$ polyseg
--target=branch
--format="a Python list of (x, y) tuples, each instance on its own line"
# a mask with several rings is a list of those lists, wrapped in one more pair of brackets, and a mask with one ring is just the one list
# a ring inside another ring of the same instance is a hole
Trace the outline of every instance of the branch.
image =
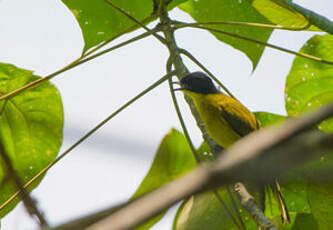
[[(333, 103), (332, 103), (320, 110), (299, 118), (291, 118), (282, 124), (261, 130), (248, 135), (232, 146), (213, 163), (203, 163), (185, 176), (175, 180), (135, 201), (121, 209), (117, 212), (101, 221), (89, 227), (88, 230), (99, 230), (110, 229), (114, 230), (131, 229), (148, 219), (156, 215), (177, 202), (192, 195), (208, 189), (213, 189), (222, 186), (228, 185), (240, 181), (254, 181), (262, 183), (269, 183), (282, 173), (298, 166), (310, 160), (320, 156), (321, 151), (333, 150), (333, 133), (327, 134), (317, 131), (311, 131), (302, 133), (321, 121), (326, 119), (333, 115)], [(277, 164), (277, 162), (283, 162), (283, 164)]]
[(333, 22), (331, 21), (327, 18), (323, 16), (305, 8), (297, 4), (292, 2), (289, 0), (282, 0), (289, 5), (296, 11), (301, 14), (312, 24), (316, 26), (324, 31), (329, 32), (327, 33), (333, 34)]
[(269, 219), (264, 215), (263, 211), (259, 208), (251, 194), (250, 194), (242, 183), (236, 183), (235, 186), (235, 190), (240, 200), (241, 204), (252, 216), (259, 226), (263, 227), (263, 229), (268, 230), (278, 230), (276, 226), (273, 225)]
[[(184, 76), (189, 73), (189, 72), (184, 64), (180, 55), (180, 49), (177, 45), (174, 35), (174, 31), (170, 23), (171, 23), (166, 11), (162, 11), (161, 17), (161, 23), (159, 27), (163, 32), (165, 36), (166, 41), (166, 45), (169, 50), (170, 55), (170, 59), (175, 69), (179, 70), (177, 76), (179, 80)], [(211, 150), (214, 154), (222, 149), (216, 143), (209, 135), (201, 119), (197, 110), (194, 105), (193, 101), (189, 97), (185, 95), (185, 100), (189, 106), (192, 114), (196, 121), (197, 125), (201, 131), (204, 138), (210, 147)]]

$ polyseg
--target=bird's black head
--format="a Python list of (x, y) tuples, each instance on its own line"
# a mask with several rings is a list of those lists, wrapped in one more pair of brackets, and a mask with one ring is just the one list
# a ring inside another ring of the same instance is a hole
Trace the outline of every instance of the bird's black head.
[(181, 79), (180, 83), (182, 87), (181, 89), (186, 90), (197, 93), (206, 94), (214, 94), (219, 93), (218, 89), (215, 86), (212, 81), (207, 75), (202, 72), (194, 72), (187, 75)]

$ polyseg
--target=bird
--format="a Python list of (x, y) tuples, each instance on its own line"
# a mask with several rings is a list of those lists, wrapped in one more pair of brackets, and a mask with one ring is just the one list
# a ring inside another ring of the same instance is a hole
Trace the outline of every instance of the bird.
[[(236, 99), (223, 93), (216, 87), (211, 79), (204, 72), (192, 72), (185, 76), (178, 82), (181, 88), (175, 89), (183, 92), (192, 99), (194, 104), (198, 111), (200, 117), (208, 133), (217, 144), (226, 149), (242, 138), (250, 133), (261, 129), (262, 127), (261, 123), (257, 120), (254, 114)], [(270, 184), (272, 191), (276, 196), (280, 207), (282, 222), (285, 223), (290, 223), (290, 219), (285, 200), (280, 189), (279, 183), (275, 179), (275, 182)], [(260, 194), (260, 206), (264, 212), (265, 207), (264, 203), (265, 199), (265, 186), (259, 188)]]

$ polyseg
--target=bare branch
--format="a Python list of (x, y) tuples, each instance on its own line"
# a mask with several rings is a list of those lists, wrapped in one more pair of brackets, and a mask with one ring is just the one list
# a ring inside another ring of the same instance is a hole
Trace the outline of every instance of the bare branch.
[(292, 118), (280, 125), (264, 129), (259, 132), (255, 132), (245, 137), (234, 145), (224, 154), (219, 157), (215, 163), (204, 163), (183, 177), (175, 180), (166, 185), (131, 203), (112, 215), (97, 223), (88, 228), (90, 230), (99, 230), (110, 229), (114, 230), (131, 229), (148, 219), (156, 215), (177, 202), (192, 195), (208, 189), (213, 189), (217, 187), (232, 184), (239, 181), (254, 181), (264, 183), (269, 183), (282, 173), (321, 155), (322, 151), (332, 150), (333, 146), (333, 133), (327, 134), (317, 131), (302, 132), (312, 127), (317, 123), (328, 118), (333, 115), (333, 103), (320, 110), (299, 118)]
[(271, 221), (264, 215), (263, 211), (259, 208), (251, 194), (250, 194), (242, 183), (236, 183), (235, 186), (235, 190), (241, 202), (241, 205), (252, 215), (254, 220), (256, 221), (259, 226), (263, 227), (263, 229), (268, 230), (277, 230), (277, 227), (271, 223)]

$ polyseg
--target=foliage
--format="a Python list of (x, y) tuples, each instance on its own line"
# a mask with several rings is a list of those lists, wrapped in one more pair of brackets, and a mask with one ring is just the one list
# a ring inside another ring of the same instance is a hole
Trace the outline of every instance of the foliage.
[[(62, 0), (75, 17), (81, 29), (85, 45), (82, 53), (93, 52), (112, 40), (139, 28), (138, 24), (119, 11), (109, 5), (107, 1), (111, 2), (125, 11), (137, 20), (146, 25), (158, 18), (166, 17), (164, 10), (170, 10), (177, 6), (198, 22), (227, 21), (256, 23), (256, 26), (237, 25), (207, 24), (207, 29), (219, 29), (210, 32), (220, 41), (226, 43), (247, 55), (255, 70), (264, 50), (264, 46), (273, 31), (272, 26), (277, 25), (286, 29), (321, 31), (314, 25), (310, 25), (307, 17), (295, 10), (289, 1), (279, 0), (177, 0), (171, 1), (165, 0), (104, 0), (88, 1)], [(51, 83), (44, 81), (35, 87), (0, 101), (0, 141), (5, 153), (9, 156), (16, 171), (24, 184), (54, 160), (62, 143), (63, 111), (60, 94)], [(333, 163), (330, 156), (323, 154), (323, 160), (313, 162), (305, 167), (308, 173), (296, 170), (290, 173), (289, 180), (282, 180), (281, 184), (291, 216), (291, 225), (282, 225), (279, 214), (278, 205), (272, 198), (272, 191), (267, 188), (266, 215), (281, 229), (329, 229), (333, 224), (333, 187), (331, 182), (322, 183), (312, 180), (318, 169), (329, 169)], [(307, 54), (307, 58), (296, 56), (286, 81), (285, 90), (285, 98), (286, 110), (289, 117), (297, 116), (307, 111), (312, 110), (333, 101), (332, 83), (333, 79), (333, 69), (331, 65), (317, 59), (333, 60), (333, 35), (314, 35), (302, 48), (301, 52)], [(226, 188), (221, 188), (217, 192), (224, 203), (219, 200), (214, 192), (207, 192), (190, 197), (182, 203), (174, 220), (174, 229), (237, 229), (234, 218), (239, 222), (236, 215), (240, 215), (245, 226), (249, 229), (255, 229), (256, 225), (249, 213), (243, 210), (237, 198)], [(187, 140), (179, 131), (172, 129), (163, 139), (157, 151), (150, 170), (131, 199), (135, 199), (151, 191), (160, 187), (194, 168), (197, 164)], [(0, 63), (0, 95), (4, 95), (41, 78), (29, 71), (7, 64)], [(5, 164), (0, 160), (0, 203), (4, 202), (18, 189), (9, 178)], [(256, 112), (255, 115), (264, 127), (285, 121), (288, 117), (267, 112)], [(215, 160), (205, 141), (197, 150), (201, 161)], [(318, 128), (326, 132), (333, 132), (333, 117), (321, 123)], [(165, 212), (141, 225), (138, 229), (148, 229), (163, 217)], [(0, 212), (1, 217), (7, 214), (18, 203), (17, 199)], [(38, 178), (28, 190), (35, 188), (42, 178)], [(309, 55), (316, 56), (317, 60), (310, 59)]]
[[(62, 142), (63, 120), (63, 110), (61, 98), (58, 90), (51, 83), (45, 82), (38, 87), (22, 93), (15, 97), (0, 102), (0, 141), (6, 153), (10, 158), (15, 169), (23, 182), (27, 182), (52, 161), (54, 160), (58, 152)], [(38, 76), (33, 75), (33, 71), (24, 70), (9, 64), (0, 63), (0, 91), (2, 95), (22, 86), (39, 78)], [(17, 189), (10, 179), (5, 166), (1, 160), (0, 181), (1, 181), (0, 190), (0, 203), (5, 202)], [(1, 216), (3, 216), (13, 209), (18, 202), (18, 199), (1, 211)], [(38, 185), (39, 181), (29, 188), (32, 189)]]

